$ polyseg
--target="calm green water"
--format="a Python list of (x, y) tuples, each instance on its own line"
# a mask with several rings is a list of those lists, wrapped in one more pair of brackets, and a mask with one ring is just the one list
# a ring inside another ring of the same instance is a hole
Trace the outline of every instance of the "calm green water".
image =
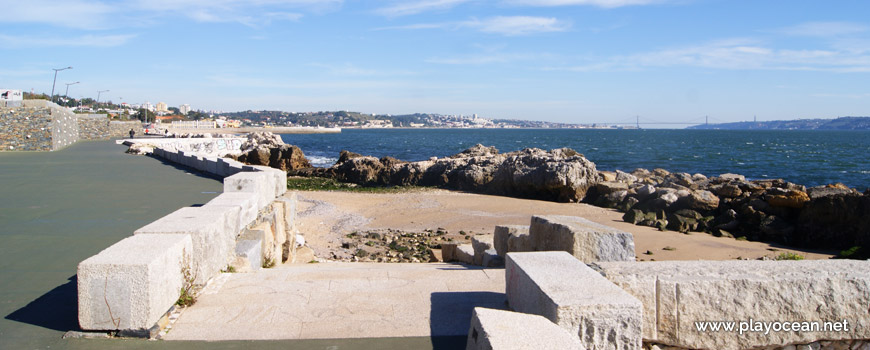
[[(128, 340), (62, 340), (64, 331), (78, 328), (77, 319), (75, 274), (78, 263), (131, 234), (136, 229), (181, 207), (205, 203), (223, 189), (220, 181), (196, 175), (152, 158), (124, 155), (125, 147), (115, 145), (113, 141), (80, 142), (61, 151), (42, 153), (0, 153), (0, 316), (0, 349), (143, 349), (147, 348), (194, 349), (198, 348), (239, 349), (258, 348), (293, 349), (432, 349), (433, 341), (428, 338), (246, 342), (175, 342)], [(435, 347), (449, 348), (453, 345), (464, 344), (464, 339), (435, 339)]]

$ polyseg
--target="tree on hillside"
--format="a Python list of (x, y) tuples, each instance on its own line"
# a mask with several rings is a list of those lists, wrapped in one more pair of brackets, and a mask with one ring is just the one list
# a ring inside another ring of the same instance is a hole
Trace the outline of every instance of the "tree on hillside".
[(152, 112), (147, 110), (143, 110), (147, 113), (147, 120), (143, 119), (143, 114), (142, 116), (143, 109), (139, 109), (133, 116), (135, 118), (141, 121), (146, 122), (153, 122), (157, 119), (155, 119), (156, 115)]

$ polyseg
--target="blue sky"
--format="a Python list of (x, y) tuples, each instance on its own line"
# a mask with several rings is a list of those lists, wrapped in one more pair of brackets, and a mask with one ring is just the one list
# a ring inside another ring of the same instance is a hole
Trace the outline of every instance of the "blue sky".
[(12, 1), (0, 0), (0, 88), (50, 92), (54, 68), (75, 67), (58, 74), (56, 91), (62, 94), (70, 82), (70, 97), (96, 97), (98, 90), (111, 90), (100, 98), (131, 103), (163, 101), (172, 106), (188, 103), (195, 109), (236, 110), (280, 109), (290, 111), (344, 110), (397, 114), (419, 112), (476, 114), (491, 118), (514, 118), (579, 123), (632, 121), (637, 114), (645, 121), (700, 121), (708, 114), (713, 121), (767, 120), (870, 114), (870, 1), (557, 0), (387, 0), (383, 1), (301, 0)]

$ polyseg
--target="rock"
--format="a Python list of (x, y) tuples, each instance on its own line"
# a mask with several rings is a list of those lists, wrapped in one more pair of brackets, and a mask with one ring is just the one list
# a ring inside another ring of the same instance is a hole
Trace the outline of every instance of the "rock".
[(458, 245), (457, 243), (441, 243), (441, 253), (443, 262), (448, 262), (455, 261), (456, 249)]
[(486, 147), (481, 144), (477, 144), (455, 155), (448, 157), (454, 159), (458, 158), (481, 157), (491, 157), (499, 154), (499, 152), (494, 146)]
[(835, 195), (846, 194), (852, 194), (857, 192), (851, 189), (847, 188), (842, 188), (831, 185), (829, 186), (820, 186), (814, 187), (807, 189), (807, 193), (810, 199), (814, 199), (822, 197)]
[(691, 231), (696, 231), (698, 227), (698, 222), (696, 219), (672, 213), (667, 216), (667, 224), (666, 226), (668, 229), (684, 233), (687, 233)]
[(630, 184), (635, 182), (638, 180), (637, 177), (631, 174), (618, 170), (616, 170), (616, 172), (615, 181)]
[(811, 198), (804, 192), (792, 190), (788, 190), (785, 194), (768, 196), (767, 201), (771, 206), (794, 208), (802, 208)]
[(355, 157), (348, 156), (342, 161), (332, 166), (326, 173), (337, 180), (365, 185), (390, 185), (443, 186), (453, 189), (516, 197), (568, 202), (576, 202), (585, 198), (587, 190), (598, 182), (598, 174), (594, 164), (575, 151), (566, 148), (547, 151), (539, 149), (530, 149), (498, 155), (497, 150), (478, 145), (448, 158), (415, 162), (400, 162), (391, 158)]
[(360, 154), (352, 152), (346, 150), (342, 150), (341, 152), (340, 150), (340, 155), (336, 163), (336, 164), (340, 164), (354, 158), (363, 157)]
[(647, 178), (651, 176), (651, 172), (649, 170), (642, 168), (637, 168), (630, 173), (639, 179)]
[(870, 196), (857, 194), (840, 194), (820, 197), (810, 200), (799, 213), (793, 243), (803, 246), (822, 248), (847, 249), (856, 246), (870, 246), (870, 214)]
[(697, 190), (693, 191), (686, 197), (687, 201), (688, 208), (696, 210), (705, 211), (715, 210), (719, 205), (719, 198), (712, 193), (708, 191), (704, 190)]
[(622, 217), (623, 221), (637, 225), (644, 221), (645, 217), (644, 212), (638, 209), (631, 209), (625, 213)]
[(687, 173), (671, 173), (665, 177), (665, 184), (673, 184), (688, 188), (694, 183), (692, 176)]
[(737, 174), (729, 173), (724, 173), (726, 174), (722, 174), (717, 177), (721, 180), (728, 181), (737, 181), (744, 182), (745, 180), (745, 176)]
[(728, 183), (716, 186), (711, 189), (718, 195), (722, 197), (729, 198), (737, 198), (741, 196), (744, 192), (736, 185)]
[(639, 187), (636, 190), (638, 198), (641, 201), (645, 199), (656, 192), (656, 188), (651, 185), (647, 184)]
[(270, 132), (251, 132), (246, 135), (247, 139), (241, 146), (241, 151), (244, 153), (259, 148), (267, 148), (278, 147), (285, 144), (278, 134), (277, 135)]
[(606, 171), (599, 171), (599, 175), (600, 175), (602, 181), (609, 182), (616, 182), (616, 172)]
[(300, 148), (293, 145), (285, 145), (287, 144), (276, 147), (270, 148), (269, 166), (275, 168), (280, 169), (285, 171), (306, 168), (310, 168), (311, 165)]

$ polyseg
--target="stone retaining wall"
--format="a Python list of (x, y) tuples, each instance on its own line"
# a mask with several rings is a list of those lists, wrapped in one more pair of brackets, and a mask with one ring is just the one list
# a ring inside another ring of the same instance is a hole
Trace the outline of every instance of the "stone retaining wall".
[(82, 140), (102, 140), (114, 138), (124, 138), (129, 137), (129, 130), (133, 129), (137, 135), (144, 135), (144, 129), (141, 122), (137, 121), (110, 121), (106, 115), (89, 115), (87, 116), (79, 115), (78, 119), (79, 137)]
[(133, 235), (113, 245), (78, 265), (78, 297), (80, 326), (86, 330), (119, 330), (123, 334), (147, 337), (154, 337), (159, 330), (158, 322), (171, 309), (182, 293), (196, 290), (228, 267), (241, 267), (241, 261), (252, 269), (289, 259), (295, 249), (295, 195), (280, 199), (286, 191), (286, 172), (271, 168), (247, 166), (230, 159), (203, 157), (192, 153), (168, 151), (159, 148), (154, 151), (154, 156), (224, 178), (224, 193), (202, 206), (182, 208), (135, 231)]
[(78, 127), (76, 115), (64, 108), (45, 100), (23, 100), (20, 107), (0, 107), (0, 151), (51, 151), (61, 149), (78, 141)]

